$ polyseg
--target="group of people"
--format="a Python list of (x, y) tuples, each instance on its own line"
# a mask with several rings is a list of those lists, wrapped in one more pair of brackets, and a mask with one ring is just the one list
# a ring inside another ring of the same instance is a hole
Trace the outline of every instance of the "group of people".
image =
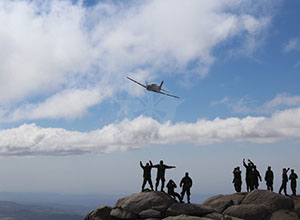
[[(151, 176), (151, 169), (153, 168), (157, 168), (157, 174), (155, 186), (155, 191), (159, 190), (158, 189), (159, 184), (161, 181), (161, 191), (164, 191), (165, 179), (165, 171), (166, 169), (177, 168), (174, 166), (169, 166), (164, 164), (162, 160), (161, 160), (159, 164), (153, 165), (152, 161), (150, 159), (149, 163), (147, 162), (144, 166), (141, 160), (140, 165), (143, 170), (143, 179), (142, 190), (143, 192), (147, 183), (148, 182), (152, 191), (153, 191), (153, 186)], [(192, 186), (192, 180), (189, 176), (189, 172), (186, 172), (184, 177), (181, 179), (180, 183), (180, 187), (182, 187), (182, 191), (180, 195), (174, 191), (177, 186), (176, 184), (171, 178), (168, 182), (166, 186), (168, 190), (168, 194), (175, 199), (178, 198), (179, 201), (182, 202), (185, 194), (187, 195), (187, 202), (190, 203), (190, 197), (191, 193), (190, 190)]]
[[(249, 159), (248, 158), (248, 163), (247, 165), (244, 158), (243, 160), (243, 165), (246, 169), (246, 184), (247, 192), (251, 191), (255, 189), (258, 189), (259, 183), (259, 181), (262, 181), (262, 178), (254, 163)], [(291, 173), (288, 177), (288, 173), (289, 169), (283, 168), (282, 173), (282, 182), (281, 186), (279, 190), (280, 195), (283, 189), (285, 195), (289, 195), (287, 193), (287, 186), (288, 180), (290, 180), (292, 193), (294, 195), (296, 195), (297, 180), (298, 176), (297, 175), (294, 171), (294, 169), (291, 169)], [(236, 167), (233, 171), (233, 175), (234, 175), (233, 181), (236, 192), (241, 192), (242, 180), (240, 167)], [(272, 170), (271, 169), (271, 165), (270, 167), (269, 165), (264, 177), (267, 186), (267, 190), (273, 191), (273, 185), (274, 175)]]

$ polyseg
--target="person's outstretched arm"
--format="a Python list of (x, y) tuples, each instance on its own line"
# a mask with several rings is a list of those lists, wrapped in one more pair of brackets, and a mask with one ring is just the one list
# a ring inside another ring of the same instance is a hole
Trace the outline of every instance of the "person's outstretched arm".
[(153, 164), (151, 160), (149, 160), (150, 166), (153, 167)]
[(142, 163), (142, 161), (140, 161), (140, 164), (141, 168), (145, 168), (144, 167)]
[(243, 159), (243, 165), (246, 169), (248, 167), (246, 163), (245, 164), (245, 159)]
[(176, 166), (171, 166), (165, 165), (166, 170), (167, 169), (176, 168)]

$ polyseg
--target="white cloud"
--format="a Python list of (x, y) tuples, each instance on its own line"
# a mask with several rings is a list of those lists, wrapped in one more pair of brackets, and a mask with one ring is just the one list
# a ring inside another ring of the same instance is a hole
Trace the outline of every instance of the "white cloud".
[(100, 129), (88, 132), (82, 132), (70, 131), (59, 128), (43, 128), (39, 127), (34, 124), (25, 124), (19, 127), (5, 130), (0, 130), (0, 155), (5, 156), (46, 155), (66, 155), (92, 153), (110, 153), (116, 151), (125, 151), (142, 148), (146, 146), (158, 144), (172, 144), (176, 143), (202, 145), (224, 142), (238, 142), (245, 141), (259, 143), (272, 143), (286, 139), (300, 139), (300, 108), (295, 108), (275, 113), (270, 118), (264, 117), (229, 118), (225, 119), (217, 118), (213, 120), (199, 120), (194, 123), (186, 123), (184, 122), (173, 124), (169, 122), (161, 124), (151, 118), (141, 116), (131, 121), (127, 119), (121, 122), (110, 124)]
[(284, 51), (286, 52), (290, 52), (295, 50), (297, 50), (295, 51), (300, 50), (300, 37), (296, 38), (294, 38), (289, 40), (289, 41), (284, 47)]
[[(248, 1), (224, 0), (201, 1), (195, 0), (188, 1), (174, 0), (161, 1), (157, 0), (137, 2), (99, 3), (92, 7), (83, 7), (81, 2), (74, 4), (70, 1), (31, 1), (27, 0), (19, 1), (1, 0), (0, 8), (0, 105), (9, 106), (12, 112), (16, 112), (20, 109), (31, 109), (42, 108), (40, 103), (46, 103), (57, 101), (57, 107), (60, 103), (60, 99), (52, 97), (65, 91), (76, 91), (86, 88), (98, 89), (101, 95), (110, 89), (111, 94), (121, 90), (129, 90), (129, 86), (124, 83), (124, 78), (128, 73), (137, 74), (143, 72), (142, 81), (146, 77), (155, 78), (158, 72), (194, 74), (204, 77), (215, 60), (213, 49), (220, 44), (236, 37), (243, 39), (252, 39), (251, 50), (255, 47), (255, 40), (270, 23), (269, 16), (264, 10), (253, 10), (249, 5), (255, 4), (255, 7), (264, 3)], [(81, 116), (82, 111), (75, 108), (70, 110), (71, 117)], [(63, 112), (49, 113), (49, 117), (69, 117)], [(40, 99), (37, 103), (31, 103), (20, 106), (25, 101)], [(85, 109), (100, 102), (85, 103)], [(31, 117), (29, 113), (15, 118), (19, 118)], [(251, 45), (243, 40), (239, 46), (244, 47), (243, 43)], [(189, 68), (191, 62), (195, 65), (193, 69)], [(141, 95), (136, 91), (135, 95)]]
[(215, 101), (212, 101), (211, 104), (213, 106), (221, 104), (224, 104), (229, 102), (229, 98), (228, 97), (224, 97), (223, 99)]
[(230, 103), (229, 105), (233, 110), (234, 112), (239, 113), (247, 114), (251, 113), (264, 114), (268, 114), (287, 108), (300, 106), (300, 96), (294, 96), (284, 93), (280, 94), (279, 93), (276, 97), (271, 100), (266, 102), (261, 105), (257, 105), (257, 103), (246, 98), (243, 98), (239, 100), (235, 103)]
[(23, 120), (28, 120), (48, 118), (69, 118), (69, 119), (83, 116), (87, 112), (88, 108), (94, 105), (99, 103), (103, 100), (104, 96), (100, 94), (98, 90), (87, 90), (89, 89), (81, 90), (77, 89), (77, 90), (71, 89), (73, 90), (64, 90), (46, 99), (44, 102), (36, 104), (25, 104), (15, 109), (11, 112), (10, 110), (2, 111), (2, 115), (0, 118), (2, 118), (2, 122), (13, 122)]

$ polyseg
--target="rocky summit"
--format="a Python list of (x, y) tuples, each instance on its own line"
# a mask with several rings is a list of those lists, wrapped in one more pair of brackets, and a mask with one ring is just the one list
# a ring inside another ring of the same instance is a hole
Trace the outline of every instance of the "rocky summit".
[(217, 195), (208, 199), (201, 204), (193, 204), (179, 203), (164, 192), (151, 191), (147, 191), (135, 194), (119, 199), (113, 207), (104, 206), (92, 211), (86, 215), (84, 220), (115, 220), (130, 219), (135, 220), (139, 219), (154, 220), (300, 220), (300, 196), (285, 196), (272, 192), (264, 190), (255, 190), (249, 193), (238, 193), (227, 195)]

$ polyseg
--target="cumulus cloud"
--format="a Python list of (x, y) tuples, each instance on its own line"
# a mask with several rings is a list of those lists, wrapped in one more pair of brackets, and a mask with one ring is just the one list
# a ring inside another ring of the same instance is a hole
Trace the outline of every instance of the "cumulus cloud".
[(160, 123), (151, 118), (147, 117), (141, 116), (133, 120), (124, 119), (122, 122), (110, 124), (102, 128), (88, 132), (69, 131), (61, 128), (41, 128), (34, 124), (25, 124), (15, 128), (0, 130), (0, 155), (5, 156), (47, 155), (69, 155), (91, 153), (109, 153), (117, 151), (126, 151), (134, 149), (139, 149), (149, 145), (162, 144), (188, 143), (201, 146), (202, 145), (225, 142), (239, 142), (243, 141), (259, 143), (273, 143), (285, 139), (300, 139), (300, 108), (295, 108), (282, 111), (274, 114), (270, 117), (256, 117), (234, 118), (207, 120), (199, 120), (194, 123), (188, 123), (184, 122), (172, 124), (172, 122)]
[(100, 94), (98, 90), (92, 90), (84, 89), (86, 90), (72, 89), (64, 90), (46, 99), (43, 102), (35, 104), (24, 104), (10, 112), (10, 110), (2, 111), (2, 116), (0, 121), (5, 122), (13, 122), (23, 120), (28, 120), (48, 118), (65, 118), (70, 119), (80, 117), (84, 115), (87, 111), (89, 107), (99, 103), (103, 100), (104, 96)]
[[(51, 1), (27, 0), (19, 1), (1, 0), (0, 5), (0, 83), (0, 106), (10, 106), (10, 111), (17, 112), (21, 109), (32, 110), (32, 114), (39, 115), (35, 111), (50, 102), (60, 104), (60, 100), (56, 94), (85, 89), (98, 90), (101, 95), (109, 89), (111, 96), (119, 91), (128, 90), (128, 86), (124, 84), (124, 78), (128, 73), (139, 76), (141, 80), (157, 78), (157, 72), (169, 74), (173, 72), (191, 75), (205, 76), (216, 59), (212, 49), (221, 44), (236, 37), (243, 39), (252, 39), (251, 48), (255, 48), (255, 41), (270, 22), (270, 15), (264, 10), (259, 9), (258, 5), (265, 5), (265, 2), (240, 1), (232, 0), (193, 1), (168, 0), (164, 1), (154, 0), (150, 1), (102, 2), (90, 7), (83, 6), (81, 1), (74, 3), (70, 1)], [(83, 102), (83, 110), (100, 103), (99, 101)], [(61, 117), (66, 117), (64, 110), (48, 114), (50, 118), (54, 116)], [(75, 108), (73, 114), (70, 109), (71, 117), (81, 116), (82, 111)], [(21, 115), (16, 113), (15, 120), (30, 117), (30, 113)], [(247, 42), (241, 41), (239, 46), (251, 45)], [(253, 10), (249, 5), (254, 5), (257, 10)], [(136, 90), (135, 95), (141, 95)], [(41, 113), (42, 119), (46, 115)], [(39, 100), (33, 102), (29, 100)]]
[(272, 100), (266, 102), (261, 105), (257, 105), (257, 103), (246, 98), (243, 98), (234, 103), (229, 103), (228, 105), (232, 108), (235, 113), (240, 113), (247, 114), (251, 113), (262, 114), (269, 114), (274, 112), (280, 110), (292, 107), (296, 107), (300, 105), (300, 96), (296, 96), (290, 95), (286, 93), (276, 95)]

